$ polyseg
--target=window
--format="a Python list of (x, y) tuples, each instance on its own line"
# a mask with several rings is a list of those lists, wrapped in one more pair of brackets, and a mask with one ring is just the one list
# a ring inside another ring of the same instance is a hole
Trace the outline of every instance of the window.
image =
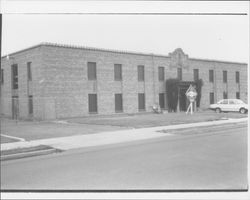
[(139, 93), (138, 96), (138, 107), (139, 111), (144, 111), (145, 109), (145, 94), (143, 93)]
[(160, 108), (163, 108), (161, 109), (165, 108), (165, 102), (164, 93), (159, 93), (159, 102)]
[(114, 64), (114, 80), (117, 81), (121, 81), (122, 79), (122, 65), (120, 64)]
[(229, 104), (235, 104), (237, 103), (233, 100), (229, 100)]
[(88, 69), (88, 80), (96, 80), (96, 63), (94, 62), (89, 62), (87, 63)]
[(227, 83), (227, 71), (223, 71), (223, 83)]
[(158, 77), (159, 81), (164, 81), (165, 77), (164, 76), (164, 67), (158, 67)]
[(193, 69), (194, 81), (197, 81), (199, 78), (199, 69)]
[(223, 92), (223, 99), (228, 99), (228, 95), (227, 92)]
[(12, 72), (12, 89), (18, 89), (18, 66), (19, 65), (15, 64), (11, 66)]
[(31, 62), (28, 62), (27, 65), (27, 69), (28, 81), (32, 81), (32, 77), (31, 68)]
[(1, 84), (5, 83), (4, 82), (4, 71), (5, 70), (1, 69), (1, 77), (0, 75), (1, 79)]
[(240, 92), (236, 92), (236, 99), (240, 99)]
[(209, 82), (212, 82), (213, 84), (214, 80), (214, 70), (209, 70)]
[(140, 65), (138, 67), (138, 81), (144, 81), (144, 66)]
[(88, 94), (88, 101), (89, 109), (89, 113), (97, 113), (97, 94)]
[(210, 94), (210, 104), (214, 104), (214, 93), (212, 91)]
[(220, 104), (228, 104), (228, 100), (227, 99), (223, 99), (225, 100), (220, 101)]
[(177, 78), (180, 80), (182, 80), (182, 68), (177, 68)]
[(238, 70), (236, 73), (236, 83), (239, 83), (240, 81), (240, 74)]
[(123, 105), (122, 94), (115, 94), (115, 112), (122, 112), (123, 110)]
[(28, 100), (29, 108), (28, 106), (29, 110), (29, 113), (30, 115), (33, 114), (33, 97), (34, 96), (30, 95)]

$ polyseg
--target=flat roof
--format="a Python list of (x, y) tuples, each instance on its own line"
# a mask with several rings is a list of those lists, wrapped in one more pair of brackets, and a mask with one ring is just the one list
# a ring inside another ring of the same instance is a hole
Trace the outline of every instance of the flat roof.
[[(75, 45), (62, 44), (46, 42), (43, 42), (36, 45), (31, 46), (27, 48), (14, 52), (7, 55), (2, 56), (1, 58), (5, 58), (5, 57), (13, 55), (26, 51), (43, 46), (59, 47), (64, 48), (81, 49), (85, 50), (98, 51), (109, 52), (114, 53), (125, 54), (129, 54), (146, 56), (150, 56), (161, 57), (170, 58), (170, 56), (166, 55), (149, 53), (139, 52), (129, 51), (121, 50), (117, 50), (101, 48), (89, 47), (85, 46)], [(216, 60), (211, 59), (193, 58), (188, 58), (191, 60), (203, 61), (208, 62), (230, 63), (235, 64), (243, 64), (247, 65), (247, 63), (237, 62), (230, 61)]]

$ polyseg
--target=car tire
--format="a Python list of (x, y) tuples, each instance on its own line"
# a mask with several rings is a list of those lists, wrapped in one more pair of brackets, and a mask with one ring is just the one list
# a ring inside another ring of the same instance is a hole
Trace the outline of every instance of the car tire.
[(215, 111), (216, 113), (220, 113), (221, 111), (221, 109), (220, 108), (216, 108)]
[(239, 112), (242, 114), (245, 114), (246, 113), (246, 109), (244, 108), (240, 108)]

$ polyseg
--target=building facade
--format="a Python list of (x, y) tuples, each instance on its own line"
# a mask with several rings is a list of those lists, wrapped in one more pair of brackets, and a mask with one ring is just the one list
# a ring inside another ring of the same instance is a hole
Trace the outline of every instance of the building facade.
[[(118, 51), (48, 43), (43, 43), (14, 53), (1, 58), (1, 114), (7, 117), (26, 119), (26, 118), (43, 119), (54, 119), (85, 116), (97, 114), (102, 115), (120, 113), (152, 112), (152, 105), (158, 104), (167, 111), (166, 84), (166, 80), (172, 78), (178, 78), (184, 83), (189, 83), (198, 79), (203, 79), (203, 84), (201, 93), (200, 108), (208, 108), (209, 104), (224, 98), (238, 98), (246, 102), (248, 101), (247, 96), (247, 76), (248, 72), (246, 63), (241, 63), (199, 59), (189, 58), (181, 49), (177, 49), (173, 52), (166, 55), (160, 55)], [(182, 106), (182, 110), (186, 110)]]

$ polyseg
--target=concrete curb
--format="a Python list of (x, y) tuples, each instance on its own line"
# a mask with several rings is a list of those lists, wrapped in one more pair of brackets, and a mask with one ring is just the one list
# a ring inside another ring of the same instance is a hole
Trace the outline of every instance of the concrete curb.
[(54, 153), (59, 151), (57, 149), (49, 148), (51, 149), (37, 150), (29, 152), (25, 152), (12, 154), (6, 155), (1, 155), (1, 156), (0, 160), (3, 161), (17, 159), (28, 157), (37, 156), (49, 154)]
[(157, 131), (164, 130), (168, 130), (189, 128), (196, 127), (217, 125), (231, 123), (235, 123), (244, 122), (248, 120), (248, 118), (240, 118), (238, 119), (230, 119), (213, 121), (194, 123), (163, 126), (156, 127), (135, 129), (129, 130), (125, 130), (109, 132), (105, 132), (93, 134), (82, 135), (54, 138), (37, 140), (11, 143), (1, 144), (1, 151), (6, 150), (21, 148), (32, 147), (40, 145), (45, 145), (50, 146), (57, 149), (66, 150), (87, 147), (99, 146), (104, 145), (135, 141), (160, 137), (166, 136), (168, 134), (159, 132)]

